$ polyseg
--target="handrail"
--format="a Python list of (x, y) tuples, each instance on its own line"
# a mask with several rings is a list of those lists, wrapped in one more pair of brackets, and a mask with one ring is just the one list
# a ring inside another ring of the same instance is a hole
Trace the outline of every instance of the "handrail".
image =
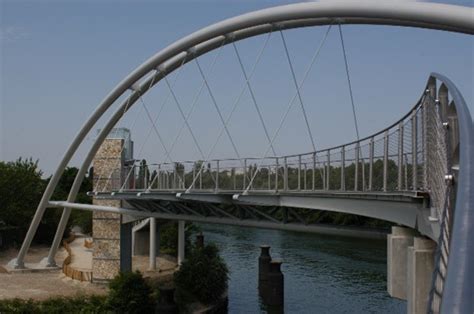
[(448, 263), (447, 275), (443, 292), (441, 307), (441, 313), (474, 313), (474, 242), (473, 238), (474, 228), (474, 135), (474, 128), (472, 118), (465, 101), (463, 97), (451, 80), (440, 74), (432, 72), (431, 76), (444, 84), (447, 88), (452, 98), (457, 114), (459, 138), (459, 172), (455, 182), (456, 190), (456, 195), (454, 209), (454, 219), (451, 233), (450, 248)]

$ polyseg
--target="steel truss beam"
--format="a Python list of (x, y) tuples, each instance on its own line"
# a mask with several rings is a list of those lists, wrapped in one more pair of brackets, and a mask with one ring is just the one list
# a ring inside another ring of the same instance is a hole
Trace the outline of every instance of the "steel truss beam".
[[(201, 206), (197, 203), (186, 204), (186, 207), (195, 211), (199, 212), (199, 215), (190, 215), (186, 213), (179, 212), (174, 202), (167, 202), (156, 208), (161, 208), (160, 210), (144, 211), (138, 208), (143, 208), (150, 206), (149, 202), (157, 203), (162, 201), (150, 200), (137, 200), (131, 202), (133, 209), (127, 208), (118, 208), (114, 207), (53, 201), (49, 203), (49, 207), (61, 208), (67, 206), (68, 208), (94, 211), (111, 212), (129, 216), (146, 218), (151, 217), (167, 220), (177, 220), (193, 222), (207, 223), (248, 227), (314, 233), (367, 238), (374, 238), (373, 232), (362, 229), (322, 225), (316, 224), (303, 223), (297, 219), (283, 220), (284, 214), (282, 213), (288, 209), (280, 208), (271, 215), (264, 209), (257, 209), (253, 206), (243, 206), (241, 205), (219, 208), (221, 214), (217, 214), (208, 204)], [(246, 213), (240, 217), (233, 217), (234, 213), (241, 211)], [(383, 232), (374, 236), (384, 239), (386, 236)], [(307, 215), (309, 211), (299, 213), (299, 215)], [(214, 211), (215, 215), (208, 215)]]

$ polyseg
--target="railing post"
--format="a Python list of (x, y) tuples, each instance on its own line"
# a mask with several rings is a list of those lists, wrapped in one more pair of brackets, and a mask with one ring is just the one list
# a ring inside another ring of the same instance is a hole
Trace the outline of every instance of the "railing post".
[(232, 171), (233, 186), (233, 190), (234, 190), (238, 189), (236, 187), (236, 171), (234, 166), (231, 171)]
[(366, 192), (366, 183), (365, 166), (365, 162), (364, 158), (361, 158), (361, 164), (362, 180), (362, 191)]
[(177, 164), (175, 161), (174, 166), (173, 181), (173, 189), (176, 189), (177, 187)]
[(313, 167), (312, 170), (312, 189), (314, 192), (315, 188), (315, 180), (316, 164), (316, 152), (314, 152), (312, 156)]
[(388, 155), (389, 139), (388, 130), (386, 130), (384, 136), (384, 151), (383, 170), (383, 191), (386, 192), (387, 190), (388, 169)]
[(323, 187), (322, 185), (323, 190), (326, 190), (326, 162), (322, 162), (322, 170), (323, 174), (322, 179), (322, 183)]
[(326, 190), (329, 190), (330, 182), (330, 150), (327, 150), (327, 169), (326, 174), (327, 178), (326, 179)]
[(406, 190), (408, 190), (408, 166), (409, 162), (408, 161), (408, 157), (406, 153), (404, 155), (404, 185)]
[(243, 190), (245, 190), (247, 185), (246, 185), (247, 169), (247, 159), (244, 159), (244, 163), (243, 176)]
[(417, 160), (417, 113), (415, 109), (412, 114), (411, 122), (412, 126), (412, 182), (412, 188), (415, 192), (417, 189), (417, 179), (418, 181), (417, 174), (417, 167), (418, 169)]
[(288, 189), (288, 169), (287, 162), (287, 158), (285, 155), (284, 160), (284, 178), (283, 176), (284, 184), (284, 188), (283, 186), (284, 191), (287, 191)]
[(278, 191), (278, 180), (279, 164), (279, 160), (280, 159), (276, 158), (276, 162), (275, 177), (275, 191)]
[(306, 163), (302, 164), (304, 165), (304, 179), (303, 177), (304, 187), (303, 185), (304, 190), (307, 190), (307, 165)]
[(271, 189), (271, 166), (269, 163), (268, 168), (268, 184), (267, 184), (269, 192)]
[(161, 181), (160, 183), (161, 175), (160, 177), (161, 170), (161, 166), (162, 165), (158, 164), (157, 169), (157, 177), (158, 175), (156, 182), (157, 180), (157, 189), (161, 189)]
[(373, 187), (373, 170), (374, 152), (374, 139), (372, 136), (369, 143), (369, 183), (368, 190), (371, 191), (372, 191)]
[[(215, 189), (216, 191), (219, 190), (219, 179), (220, 163), (218, 159), (216, 162), (216, 176)], [(211, 173), (212, 175), (212, 172)]]
[(203, 172), (204, 168), (202, 167), (205, 165), (201, 165), (199, 173), (199, 189), (202, 190), (202, 189), (203, 179), (202, 181)]
[(358, 187), (359, 169), (359, 150), (360, 144), (358, 143), (356, 143), (355, 150), (355, 167), (354, 184), (354, 191), (358, 191)]
[(301, 155), (299, 155), (298, 158), (298, 174), (297, 172), (298, 182), (297, 189), (300, 190), (301, 190)]
[(253, 189), (253, 185), (254, 181), (252, 179), (254, 176), (254, 174), (256, 178), (256, 173), (257, 169), (253, 169), (252, 164), (250, 164), (249, 169), (249, 186), (250, 184), (249, 189), (251, 190)]
[(194, 161), (193, 165), (192, 176), (192, 183), (190, 187), (190, 189), (194, 189), (195, 182), (196, 178), (196, 164)]
[(147, 181), (148, 173), (148, 167), (144, 165), (144, 169), (143, 174), (144, 172), (143, 185), (145, 190), (148, 189), (148, 179)]
[(340, 187), (341, 191), (345, 191), (346, 187), (345, 189), (345, 146), (342, 146), (341, 151), (341, 177), (340, 182), (341, 180)]
[(403, 188), (403, 147), (404, 129), (403, 122), (400, 122), (398, 129), (398, 189), (400, 192)]
[(428, 149), (429, 139), (427, 138), (435, 136), (427, 129), (432, 126), (435, 121), (433, 121), (436, 109), (434, 104), (438, 102), (437, 98), (437, 94), (436, 79), (430, 78), (428, 82), (428, 88), (426, 91), (429, 97), (427, 101), (422, 102), (421, 113), (422, 132), (421, 136), (422, 146), (423, 168), (423, 176), (422, 180), (423, 184), (422, 189), (426, 190), (430, 190), (429, 182), (430, 182), (429, 178), (430, 172), (428, 171), (429, 163), (432, 159), (430, 155), (431, 149)]

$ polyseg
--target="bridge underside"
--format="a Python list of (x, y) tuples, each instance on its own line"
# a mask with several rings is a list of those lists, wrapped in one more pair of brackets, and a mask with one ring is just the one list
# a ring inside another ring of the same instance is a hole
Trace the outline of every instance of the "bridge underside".
[(130, 192), (98, 193), (94, 194), (96, 199), (111, 199), (124, 201), (124, 208), (118, 208), (62, 202), (49, 202), (52, 207), (66, 207), (90, 210), (102, 210), (119, 212), (136, 218), (153, 217), (163, 219), (213, 223), (275, 229), (342, 234), (341, 229), (327, 228), (314, 222), (313, 209), (352, 214), (374, 218), (391, 222), (416, 229), (421, 233), (433, 239), (439, 235), (435, 225), (428, 223), (429, 209), (426, 205), (426, 197), (417, 193), (382, 193), (320, 192), (281, 192), (269, 194), (265, 192), (252, 192), (245, 195), (239, 194), (235, 191), (203, 191), (187, 193), (177, 190), (175, 191), (153, 191), (144, 193)]

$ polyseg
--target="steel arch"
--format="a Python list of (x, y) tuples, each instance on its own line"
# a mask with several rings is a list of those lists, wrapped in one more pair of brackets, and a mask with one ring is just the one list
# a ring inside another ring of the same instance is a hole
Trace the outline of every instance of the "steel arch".
[[(269, 32), (273, 29), (285, 29), (316, 25), (339, 24), (371, 24), (407, 26), (442, 30), (470, 34), (474, 34), (473, 8), (449, 5), (428, 3), (380, 3), (376, 2), (358, 3), (351, 2), (327, 3), (312, 2), (280, 6), (248, 13), (213, 24), (189, 35), (170, 45), (153, 56), (122, 80), (104, 99), (84, 124), (65, 153), (50, 181), (39, 204), (14, 266), (19, 268), (24, 267), (23, 260), (53, 192), (65, 168), (81, 143), (99, 119), (119, 97), (129, 89), (133, 89), (134, 93), (114, 114), (102, 130), (83, 163), (69, 194), (68, 201), (74, 201), (85, 173), (96, 152), (108, 133), (122, 116), (127, 105), (129, 109), (140, 95), (146, 92), (146, 85), (152, 78), (140, 85), (140, 81), (152, 71), (158, 70), (157, 75), (163, 77), (179, 66), (179, 60), (191, 56), (188, 61), (219, 46), (223, 40), (227, 43)], [(54, 264), (54, 256), (71, 210), (65, 208), (48, 259), (48, 264)]]

